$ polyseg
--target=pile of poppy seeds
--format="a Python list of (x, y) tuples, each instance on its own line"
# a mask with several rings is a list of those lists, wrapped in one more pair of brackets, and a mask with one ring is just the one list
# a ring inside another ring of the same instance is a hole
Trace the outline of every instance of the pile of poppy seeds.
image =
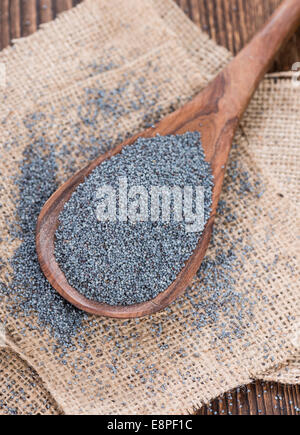
[[(55, 256), (69, 283), (87, 298), (112, 305), (129, 305), (150, 300), (166, 289), (175, 279), (196, 247), (211, 210), (211, 195), (213, 184), (210, 165), (206, 163), (199, 132), (189, 132), (182, 135), (157, 136), (152, 138), (139, 138), (133, 145), (123, 148), (122, 152), (105, 161), (95, 169), (75, 191), (59, 216), (59, 226), (55, 235)], [(187, 201), (184, 192), (187, 187), (192, 189), (194, 196), (193, 218), (197, 219), (197, 207), (202, 209), (201, 221), (193, 231), (186, 231), (190, 224), (184, 213), (184, 205)], [(109, 185), (111, 197), (106, 199), (105, 207), (117, 209), (118, 213), (108, 216), (104, 222), (98, 220), (96, 211), (98, 190)], [(126, 199), (125, 220), (120, 221), (120, 198), (119, 189), (121, 180), (126, 183), (124, 194)], [(131, 204), (136, 208), (135, 220), (131, 222), (127, 217)], [(153, 217), (153, 200), (158, 201), (158, 213)], [(170, 210), (169, 217), (163, 215), (162, 206), (164, 201), (165, 208)], [(203, 191), (203, 198), (197, 197), (197, 190), (200, 186)], [(150, 196), (153, 187), (158, 189), (158, 196)], [(128, 197), (131, 186), (135, 193), (132, 198)], [(182, 219), (174, 214), (179, 207)], [(174, 194), (170, 194), (175, 186)]]

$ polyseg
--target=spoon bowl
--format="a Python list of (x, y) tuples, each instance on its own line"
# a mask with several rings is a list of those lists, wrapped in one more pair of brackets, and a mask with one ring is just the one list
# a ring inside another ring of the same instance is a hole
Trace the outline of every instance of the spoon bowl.
[[(167, 116), (154, 127), (150, 128), (119, 145), (112, 150), (100, 156), (70, 178), (50, 197), (41, 210), (37, 223), (36, 236), (36, 248), (41, 269), (52, 286), (67, 300), (80, 309), (92, 314), (121, 318), (133, 318), (152, 314), (164, 308), (182, 294), (199, 268), (209, 243), (225, 171), (227, 161), (234, 135), (240, 119), (247, 107), (252, 96), (278, 50), (299, 25), (300, 15), (300, 0), (285, 0), (263, 28), (243, 50), (218, 75), (214, 80), (191, 101), (178, 110)], [(55, 258), (54, 251), (55, 232), (59, 224), (58, 216), (78, 185), (102, 162), (121, 151), (123, 147), (134, 143), (138, 137), (150, 138), (156, 135), (182, 134), (189, 131), (200, 131), (206, 159), (210, 164), (214, 178), (214, 185), (212, 195), (212, 211), (209, 219), (194, 251), (173, 283), (156, 297), (149, 301), (128, 306), (114, 306), (89, 300), (70, 285)]]

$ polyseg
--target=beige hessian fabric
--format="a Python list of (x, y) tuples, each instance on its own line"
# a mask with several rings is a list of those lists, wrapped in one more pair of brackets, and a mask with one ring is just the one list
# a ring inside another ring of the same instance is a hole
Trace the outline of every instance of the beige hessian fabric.
[[(151, 317), (125, 322), (120, 320), (90, 317), (84, 321), (88, 347), (83, 353), (79, 348), (69, 351), (64, 365), (51, 350), (55, 340), (45, 328), (35, 333), (23, 318), (7, 315), (8, 300), (4, 298), (0, 307), (0, 318), (6, 321), (6, 346), (0, 353), (1, 413), (28, 412), (80, 414), (99, 413), (184, 413), (198, 407), (231, 388), (247, 383), (256, 378), (279, 379), (284, 382), (299, 382), (299, 280), (296, 233), (298, 229), (300, 134), (300, 89), (292, 86), (291, 76), (267, 76), (255, 96), (236, 136), (221, 199), (226, 212), (217, 217), (215, 235), (207, 254), (206, 268), (202, 268), (186, 295), (168, 309)], [(85, 88), (101, 88), (114, 91), (125, 77), (135, 83), (142, 78), (144, 90), (148, 98), (158, 95), (151, 108), (161, 116), (184, 103), (204, 86), (230, 59), (229, 53), (211, 41), (190, 22), (171, 0), (100, 0), (85, 2), (47, 25), (30, 37), (18, 41), (0, 54), (0, 61), (6, 64), (7, 84), (1, 92), (0, 122), (1, 157), (0, 166), (2, 211), (0, 218), (1, 237), (0, 256), (8, 261), (0, 271), (0, 278), (9, 286), (14, 274), (8, 262), (21, 241), (10, 241), (9, 234), (18, 196), (11, 174), (18, 174), (23, 151), (31, 142), (22, 120), (34, 113), (43, 112), (44, 119), (31, 128), (43, 131), (48, 142), (55, 141), (58, 126), (63, 126), (64, 134), (58, 148), (69, 144), (76, 124), (83, 130), (76, 108), (85, 104)], [(111, 123), (100, 113), (95, 124), (99, 130), (110, 129), (112, 144), (128, 132), (133, 133), (141, 129), (141, 118), (147, 114), (142, 107), (139, 111), (125, 111), (116, 124)], [(57, 182), (65, 180), (72, 172), (86, 163), (86, 157), (80, 156), (72, 147), (70, 171), (62, 170), (62, 162), (58, 159)], [(235, 268), (225, 272), (224, 258), (232, 255), (234, 251)], [(11, 397), (11, 384), (16, 390), (23, 389), (26, 400), (16, 400)], [(135, 86), (128, 86), (128, 102), (135, 99)], [(3, 146), (14, 138), (16, 147)], [(38, 322), (33, 312), (30, 325)], [(208, 267), (217, 263), (216, 272)], [(52, 124), (45, 122), (51, 114)], [(220, 296), (216, 298), (216, 285)]]

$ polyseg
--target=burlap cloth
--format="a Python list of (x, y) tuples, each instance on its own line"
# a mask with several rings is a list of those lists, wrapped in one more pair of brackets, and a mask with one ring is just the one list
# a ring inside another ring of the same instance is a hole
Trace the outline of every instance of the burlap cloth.
[[(217, 216), (215, 237), (207, 254), (206, 267), (202, 268), (184, 297), (162, 312), (150, 317), (126, 322), (115, 319), (89, 317), (84, 320), (86, 349), (70, 349), (64, 363), (50, 350), (56, 341), (41, 324), (35, 332), (24, 317), (8, 313), (9, 296), (3, 297), (0, 312), (6, 331), (5, 343), (0, 353), (0, 413), (65, 413), (69, 414), (110, 413), (185, 413), (201, 406), (223, 392), (258, 378), (293, 383), (299, 382), (300, 367), (299, 302), (299, 281), (297, 254), (297, 206), (299, 202), (300, 126), (300, 89), (292, 85), (289, 73), (266, 77), (256, 94), (239, 129), (231, 155), (221, 203), (236, 217), (229, 219), (226, 212)], [(8, 288), (14, 273), (8, 262), (21, 241), (10, 238), (10, 226), (16, 220), (14, 212), (19, 195), (11, 174), (18, 174), (23, 151), (31, 143), (32, 133), (43, 130), (48, 141), (55, 144), (57, 155), (64, 145), (69, 146), (74, 127), (82, 121), (76, 108), (85, 106), (85, 88), (114, 90), (125, 77), (133, 83), (143, 77), (143, 88), (148, 99), (158, 95), (148, 115), (145, 108), (124, 111), (115, 123), (100, 113), (93, 128), (99, 131), (108, 123), (111, 134), (107, 143), (112, 144), (144, 127), (143, 117), (159, 117), (179, 106), (201, 89), (230, 60), (230, 53), (218, 46), (190, 22), (171, 0), (101, 0), (85, 2), (65, 13), (30, 37), (19, 41), (1, 53), (0, 60), (6, 64), (7, 80), (5, 89), (1, 90), (0, 124), (1, 156), (1, 233), (0, 256), (2, 260), (1, 280)], [(218, 264), (219, 255), (230, 256), (233, 248), (237, 261), (235, 270), (215, 276), (215, 286), (219, 286), (220, 298), (215, 297), (214, 281), (208, 280), (209, 264)], [(76, 151), (76, 136), (70, 150), (70, 167), (68, 172), (58, 157), (57, 179), (59, 183), (87, 161), (87, 157)], [(45, 115), (43, 120), (35, 122), (29, 133), (22, 120), (42, 111)], [(65, 134), (55, 141), (56, 130), (62, 126)], [(134, 98), (136, 88), (128, 86), (128, 98)], [(39, 323), (33, 312), (30, 324)], [(50, 112), (52, 124), (44, 122)], [(240, 190), (247, 183), (254, 187)], [(231, 284), (228, 299), (228, 280)]]

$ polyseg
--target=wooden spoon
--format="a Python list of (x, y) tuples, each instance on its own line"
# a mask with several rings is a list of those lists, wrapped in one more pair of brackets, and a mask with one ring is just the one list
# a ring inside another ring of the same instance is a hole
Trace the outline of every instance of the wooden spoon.
[[(74, 175), (57, 190), (44, 205), (37, 221), (36, 240), (37, 253), (41, 268), (51, 285), (67, 300), (80, 309), (95, 314), (120, 318), (132, 318), (152, 314), (164, 308), (184, 291), (199, 268), (209, 243), (225, 171), (225, 167), (233, 138), (239, 121), (260, 81), (268, 69), (275, 55), (284, 42), (293, 34), (299, 24), (300, 18), (300, 0), (285, 0), (272, 16), (264, 27), (253, 39), (224, 69), (212, 82), (191, 101), (175, 112), (167, 116), (155, 126), (133, 137), (105, 154), (100, 156)], [(150, 301), (129, 306), (112, 306), (89, 300), (68, 284), (67, 280), (55, 259), (54, 252), (54, 240), (59, 214), (72, 193), (91, 171), (105, 160), (120, 152), (124, 146), (132, 144), (139, 136), (150, 137), (157, 135), (178, 134), (196, 130), (201, 132), (206, 159), (211, 164), (214, 180), (212, 212), (208, 222), (195, 250), (173, 283), (164, 291)]]

